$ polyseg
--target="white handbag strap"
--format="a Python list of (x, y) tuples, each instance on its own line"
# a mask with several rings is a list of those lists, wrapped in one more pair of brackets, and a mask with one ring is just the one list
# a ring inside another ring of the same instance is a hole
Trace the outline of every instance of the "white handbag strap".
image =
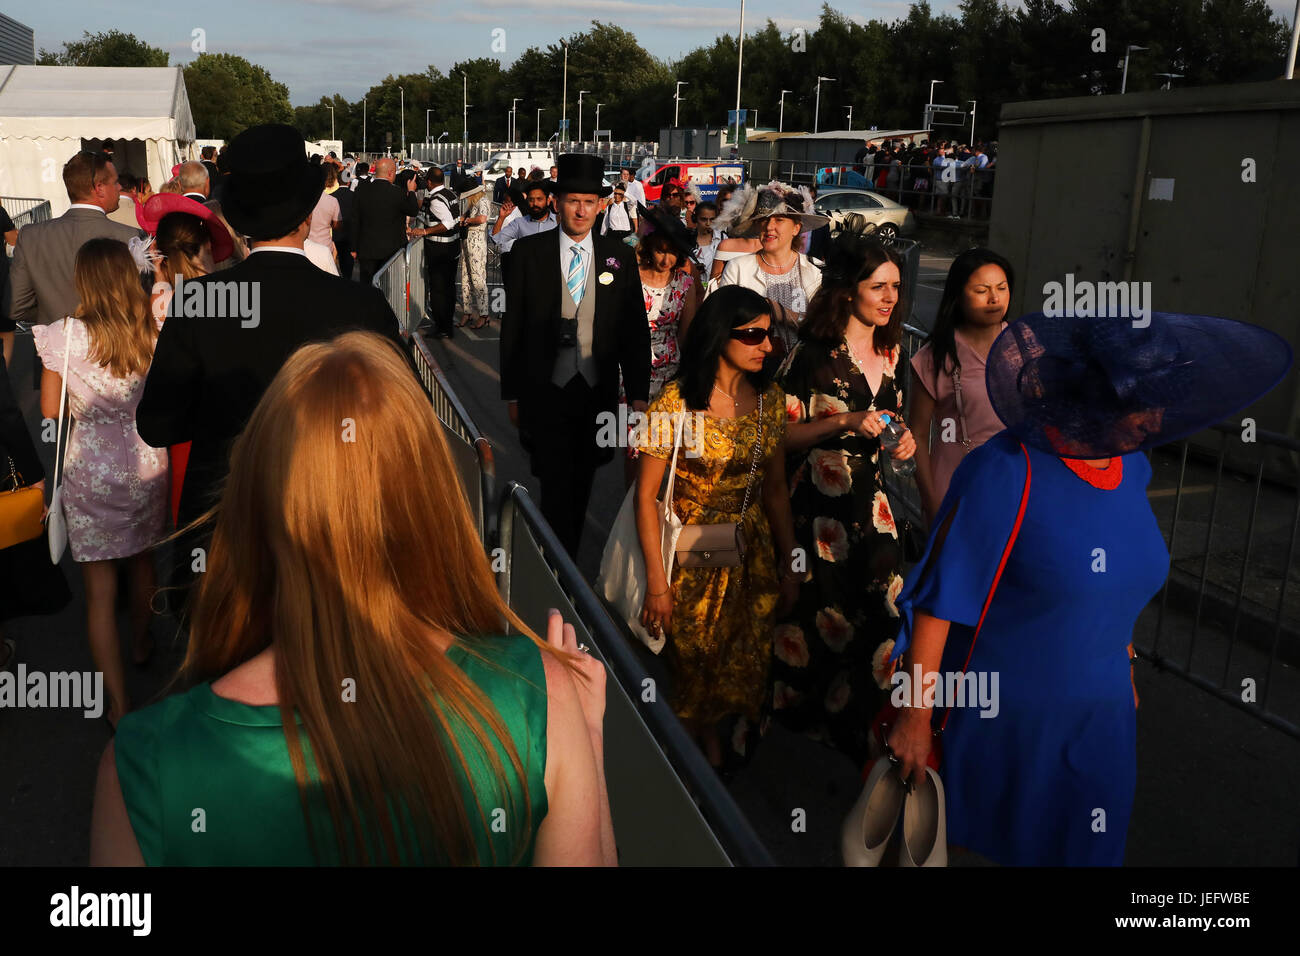
[(56, 441), (56, 454), (54, 488), (59, 487), (62, 459), (61, 450), (63, 434), (63, 418), (66, 404), (71, 346), (71, 317), (64, 320), (64, 335), (65, 365), (62, 378), (62, 382)]
[(685, 411), (679, 412), (675, 435), (674, 449), (669, 469), (669, 475), (663, 501), (665, 509), (672, 509), (676, 464), (681, 441), (685, 416)]

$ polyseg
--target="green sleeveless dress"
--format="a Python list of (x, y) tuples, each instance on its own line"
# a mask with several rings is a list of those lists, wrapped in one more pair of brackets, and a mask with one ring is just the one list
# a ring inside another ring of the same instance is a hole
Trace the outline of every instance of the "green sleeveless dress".
[[(325, 801), (314, 801), (312, 813), (320, 858), (315, 857), (289, 755), (278, 706), (252, 706), (216, 696), (207, 682), (122, 718), (115, 737), (116, 768), (133, 829), (146, 865), (244, 866), (337, 864), (341, 861)], [(522, 865), (532, 862), (537, 827), (547, 812), (544, 772), (546, 763), (547, 697), (542, 652), (526, 636), (482, 636), (471, 643), (477, 655), (465, 650), (459, 637), (446, 654), (492, 702), (506, 727), (524, 769), (525, 781), (518, 781), (500, 741), (493, 741), (507, 776), (510, 803), (500, 790), (487, 757), (467, 729), (455, 734), (470, 767), (458, 780), (474, 836), (479, 865), (511, 863), (522, 840)], [(524, 788), (531, 804), (529, 833), (508, 832), (522, 821)], [(309, 770), (315, 767), (305, 732), (301, 736)], [(403, 853), (403, 862), (424, 863)]]

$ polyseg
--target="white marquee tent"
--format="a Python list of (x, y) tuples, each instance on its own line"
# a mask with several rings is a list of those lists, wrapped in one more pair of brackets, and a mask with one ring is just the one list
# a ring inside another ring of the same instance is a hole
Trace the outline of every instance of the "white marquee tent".
[(0, 195), (49, 199), (53, 215), (58, 216), (71, 205), (62, 182), (62, 166), (82, 148), (98, 148), (106, 138), (115, 141), (115, 165), (119, 171), (148, 176), (155, 189), (170, 178), (173, 166), (187, 157), (196, 132), (181, 67), (79, 67), (0, 65)]

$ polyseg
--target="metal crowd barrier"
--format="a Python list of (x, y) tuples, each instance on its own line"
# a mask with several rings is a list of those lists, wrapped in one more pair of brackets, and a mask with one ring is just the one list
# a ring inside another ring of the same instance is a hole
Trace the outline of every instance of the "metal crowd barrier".
[(0, 197), (0, 204), (10, 216), (16, 227), (20, 229), (25, 225), (33, 223), (47, 221), (52, 219), (50, 201), (38, 198), (10, 197)]
[(608, 681), (605, 720), (605, 773), (621, 866), (776, 865), (746, 818), (675, 715), (598, 598), (523, 487), (512, 481), (505, 489), (499, 518), (500, 542), (508, 559), (499, 580), (502, 597), (537, 634), (545, 633), (548, 609), (556, 607), (575, 628), (579, 638), (611, 671), (615, 680)]
[[(1141, 656), (1294, 738), (1300, 738), (1300, 690), (1294, 668), (1300, 661), (1300, 600), (1288, 601), (1300, 522), (1300, 489), (1294, 464), (1300, 441), (1285, 435), (1258, 430), (1251, 449), (1257, 461), (1251, 476), (1232, 468), (1247, 454), (1240, 424), (1224, 423), (1192, 438), (1153, 450), (1152, 466), (1177, 464), (1178, 476), (1174, 489), (1155, 487), (1149, 493), (1171, 555), (1171, 571), (1159, 596), (1155, 635), (1149, 644), (1135, 644)], [(1176, 611), (1193, 615), (1192, 633), (1166, 633), (1165, 622), (1172, 593)], [(1208, 478), (1204, 438), (1217, 433), (1220, 444), (1212, 454), (1213, 484), (1190, 484)], [(1280, 697), (1293, 709), (1288, 717), (1275, 706)], [(1194, 537), (1202, 524), (1204, 528), (1200, 542)], [(1254, 694), (1245, 694), (1248, 679)], [(1224, 475), (1230, 453), (1234, 459)]]
[(408, 321), (408, 305), (407, 270), (406, 265), (407, 249), (403, 248), (394, 253), (375, 274), (372, 284), (382, 292), (397, 317), (400, 326), (404, 332), (409, 332)]

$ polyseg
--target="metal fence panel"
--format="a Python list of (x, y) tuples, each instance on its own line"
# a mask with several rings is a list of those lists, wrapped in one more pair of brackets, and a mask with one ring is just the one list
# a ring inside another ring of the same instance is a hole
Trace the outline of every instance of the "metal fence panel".
[(38, 198), (12, 197), (0, 197), (0, 204), (10, 216), (16, 227), (20, 229), (25, 225), (33, 223), (47, 221), (52, 219), (50, 201)]
[[(510, 483), (502, 503), (500, 527), (509, 567), (501, 577), (502, 596), (532, 630), (544, 634), (548, 608), (557, 608), (578, 632), (578, 637), (610, 669), (605, 716), (605, 773), (621, 866), (774, 865), (743, 814), (658, 692), (650, 702), (644, 696), (655, 688), (593, 592), (521, 486)], [(688, 779), (694, 795), (682, 781)]]

